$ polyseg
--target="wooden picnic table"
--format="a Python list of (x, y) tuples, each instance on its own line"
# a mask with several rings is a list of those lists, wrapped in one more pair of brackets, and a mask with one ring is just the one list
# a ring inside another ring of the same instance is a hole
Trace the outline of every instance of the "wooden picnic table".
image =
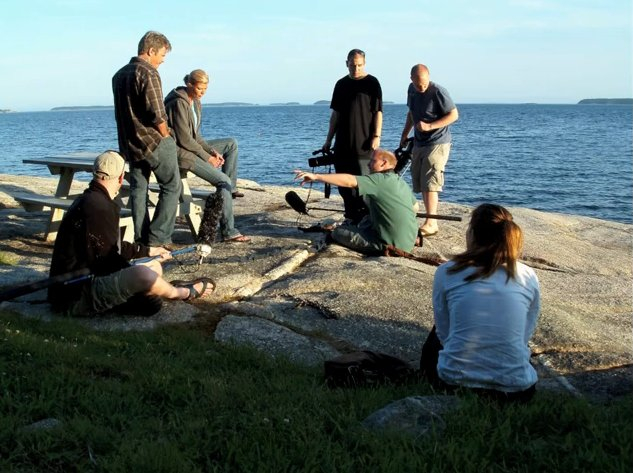
[[(64, 201), (71, 200), (70, 191), (76, 172), (87, 172), (92, 173), (94, 160), (101, 153), (95, 152), (78, 152), (69, 154), (52, 155), (40, 158), (31, 158), (23, 159), (23, 163), (39, 165), (47, 167), (52, 175), (57, 175), (59, 178), (54, 197), (35, 194), (16, 195), (16, 200), (22, 204), (26, 210), (40, 210), (46, 206), (51, 209), (46, 236), (46, 241), (54, 241), (56, 237), (63, 216), (69, 205)], [(194, 192), (194, 196), (187, 182), (186, 176), (182, 180), (182, 188), (179, 207), (177, 211), (177, 216), (184, 216), (195, 239), (197, 235), (204, 206), (203, 196), (209, 192)], [(131, 214), (129, 209), (122, 208), (121, 228), (125, 228), (124, 239), (131, 240), (132, 234)], [(150, 215), (153, 215), (153, 209), (157, 201), (156, 197), (150, 197)], [(157, 185), (150, 185), (150, 190), (158, 191)], [(124, 189), (130, 188), (126, 185)]]

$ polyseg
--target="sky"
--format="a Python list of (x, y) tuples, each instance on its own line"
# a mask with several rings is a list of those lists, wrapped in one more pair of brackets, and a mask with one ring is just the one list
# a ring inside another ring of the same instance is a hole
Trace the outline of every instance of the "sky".
[(201, 67), (211, 75), (211, 83), (202, 103), (235, 101), (262, 104), (285, 102), (311, 103), (330, 99), (335, 81), (347, 74), (345, 60), (348, 50), (358, 48), (366, 51), (366, 71), (380, 79), (384, 100), (404, 104), (411, 66), (422, 62), (430, 68), (431, 80), (445, 87), (456, 103), (575, 103), (584, 98), (611, 98), (632, 97), (632, 0), (407, 0), (273, 0), (261, 1), (239, 0), (152, 0), (3, 0), (0, 12), (0, 36), (4, 47), (0, 59), (0, 109), (19, 111), (47, 110), (57, 106), (112, 105), (111, 76), (136, 54), (139, 40), (147, 30), (156, 30), (168, 36), (173, 48), (160, 68), (164, 93), (179, 85), (187, 72)]

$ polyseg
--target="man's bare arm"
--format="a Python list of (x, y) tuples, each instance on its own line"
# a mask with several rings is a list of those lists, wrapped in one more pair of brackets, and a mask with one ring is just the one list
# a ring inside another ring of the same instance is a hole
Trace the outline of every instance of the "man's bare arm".
[(166, 137), (170, 135), (166, 120), (154, 126), (158, 130), (162, 137)]
[(322, 182), (340, 187), (354, 188), (359, 186), (355, 175), (339, 173), (331, 174), (319, 174), (307, 172), (300, 170), (294, 170), (295, 175), (295, 180), (302, 180), (301, 185), (307, 182)]

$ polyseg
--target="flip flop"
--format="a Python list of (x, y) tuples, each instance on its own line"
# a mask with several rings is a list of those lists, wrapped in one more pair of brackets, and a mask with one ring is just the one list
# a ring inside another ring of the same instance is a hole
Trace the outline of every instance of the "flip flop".
[[(190, 293), (188, 297), (183, 300), (185, 301), (189, 301), (197, 299), (203, 296), (209, 284), (211, 284), (214, 291), (216, 287), (216, 283), (210, 278), (205, 277), (201, 277), (191, 281), (178, 280), (174, 280), (170, 282), (173, 286), (178, 287), (185, 288), (189, 289)], [(197, 291), (194, 286), (199, 283), (203, 283), (202, 291)]]
[(414, 243), (414, 247), (423, 247), (424, 237), (423, 232), (422, 234), (421, 228), (418, 228), (417, 236)]
[(236, 236), (231, 238), (226, 238), (222, 241), (224, 242), (231, 243), (247, 243), (251, 241), (252, 240), (248, 237), (240, 234)]
[(237, 198), (241, 198), (245, 196), (244, 193), (238, 191), (234, 191), (233, 193), (232, 191), (232, 197), (233, 199)]
[(439, 230), (435, 230), (434, 232), (429, 232), (421, 228), (419, 230), (420, 234), (424, 237), (429, 237), (437, 234)]

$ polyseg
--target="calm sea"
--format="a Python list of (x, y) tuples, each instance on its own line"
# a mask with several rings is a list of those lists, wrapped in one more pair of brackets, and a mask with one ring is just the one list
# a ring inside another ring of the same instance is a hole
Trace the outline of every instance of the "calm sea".
[[(454, 139), (446, 174), (446, 185), (442, 200), (472, 205), (487, 201), (542, 210), (589, 216), (633, 224), (632, 107), (624, 105), (544, 105), (522, 104), (503, 105), (459, 104), (460, 119), (452, 128)], [(206, 139), (233, 135), (238, 139), (240, 152), (239, 176), (266, 184), (288, 185), (292, 183), (292, 169), (305, 166), (312, 151), (321, 146), (326, 134), (330, 112), (328, 106), (300, 106), (204, 107), (203, 130)], [(49, 176), (47, 169), (21, 163), (23, 158), (81, 151), (98, 151), (117, 147), (116, 129), (112, 110), (60, 111), (0, 114), (0, 173)], [(382, 146), (392, 150), (397, 147), (406, 112), (405, 105), (385, 104)]]

